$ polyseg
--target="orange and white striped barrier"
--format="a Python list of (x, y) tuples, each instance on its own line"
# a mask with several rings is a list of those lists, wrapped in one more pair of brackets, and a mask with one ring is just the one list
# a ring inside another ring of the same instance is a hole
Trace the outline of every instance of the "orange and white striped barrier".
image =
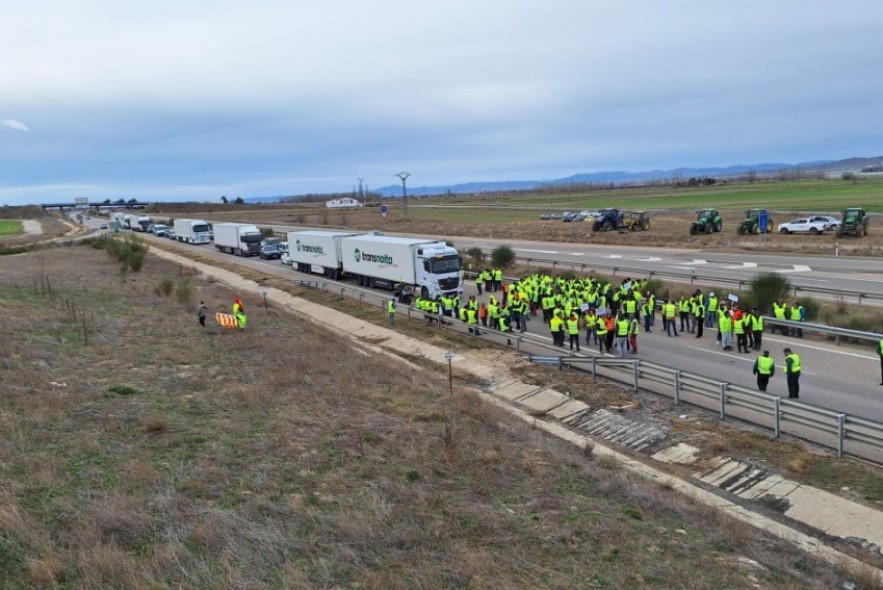
[(222, 327), (229, 328), (237, 328), (238, 324), (237, 320), (235, 316), (231, 314), (221, 312), (217, 312), (215, 315), (216, 320)]

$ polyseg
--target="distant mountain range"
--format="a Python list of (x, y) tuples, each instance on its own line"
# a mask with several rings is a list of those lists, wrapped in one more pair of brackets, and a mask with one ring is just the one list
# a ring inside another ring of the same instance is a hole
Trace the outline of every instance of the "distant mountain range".
[[(786, 163), (764, 163), (748, 165), (736, 165), (725, 167), (683, 168), (635, 172), (621, 171), (610, 171), (577, 174), (564, 178), (540, 180), (474, 182), (448, 185), (407, 187), (408, 195), (418, 197), (427, 195), (499, 192), (518, 190), (527, 190), (550, 186), (564, 186), (572, 184), (639, 184), (656, 181), (705, 177), (719, 179), (733, 179), (755, 173), (760, 179), (777, 175), (783, 171), (800, 171), (804, 173), (837, 173), (849, 171), (857, 172), (868, 166), (880, 166), (883, 161), (883, 156), (869, 157), (860, 157), (838, 160), (824, 160), (794, 164)], [(390, 197), (401, 197), (402, 186), (394, 184), (371, 190), (372, 193)], [(284, 197), (246, 197), (247, 202), (277, 202)]]

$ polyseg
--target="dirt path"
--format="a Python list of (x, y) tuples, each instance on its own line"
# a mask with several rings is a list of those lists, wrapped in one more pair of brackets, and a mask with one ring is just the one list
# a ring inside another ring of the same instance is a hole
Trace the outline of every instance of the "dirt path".
[(31, 235), (39, 235), (43, 233), (43, 229), (42, 225), (39, 221), (35, 220), (23, 220), (22, 222), (24, 233)]

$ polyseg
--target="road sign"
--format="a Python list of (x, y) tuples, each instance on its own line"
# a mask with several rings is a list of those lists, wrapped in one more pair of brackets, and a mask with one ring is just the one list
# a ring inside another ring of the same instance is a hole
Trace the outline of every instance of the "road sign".
[(388, 212), (388, 206), (384, 204), (380, 206), (380, 211), (382, 218), (386, 219)]

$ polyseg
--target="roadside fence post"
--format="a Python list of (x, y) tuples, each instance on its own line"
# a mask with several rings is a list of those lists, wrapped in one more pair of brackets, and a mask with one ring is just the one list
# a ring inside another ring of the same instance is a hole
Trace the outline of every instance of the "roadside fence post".
[(724, 382), (720, 383), (720, 419), (725, 421), (726, 417), (726, 410), (727, 394), (728, 384)]
[(842, 457), (844, 449), (845, 431), (845, 422), (846, 414), (841, 413), (837, 415), (838, 425), (838, 445), (837, 449), (838, 455), (838, 459)]
[(780, 435), (781, 408), (781, 399), (776, 395), (773, 399), (774, 403), (774, 437), (779, 439)]
[(633, 379), (633, 383), (634, 391), (636, 394), (639, 390), (639, 365), (640, 361), (636, 359), (632, 361)]
[(673, 371), (674, 391), (674, 404), (679, 406), (680, 398), (680, 389), (681, 387), (680, 382), (681, 370), (676, 369)]

